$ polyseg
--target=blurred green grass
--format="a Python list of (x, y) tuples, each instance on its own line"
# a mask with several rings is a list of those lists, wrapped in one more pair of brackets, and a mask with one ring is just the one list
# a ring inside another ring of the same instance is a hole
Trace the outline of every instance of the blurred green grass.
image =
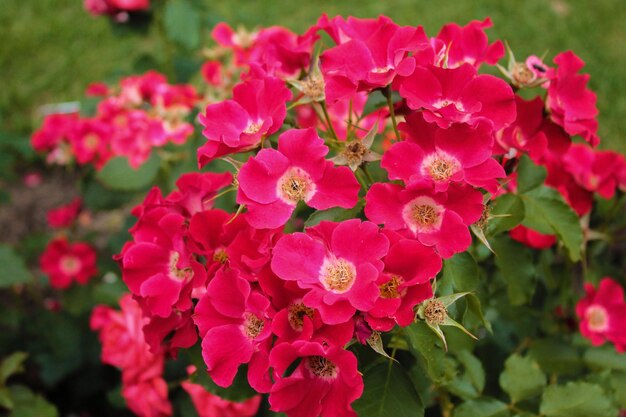
[[(295, 1), (291, 0), (225, 1), (195, 0), (202, 5), (206, 42), (209, 28), (218, 21), (224, 20), (235, 26), (284, 25), (296, 31), (304, 31), (322, 13), (373, 17), (384, 13), (400, 24), (423, 25), (429, 35), (434, 35), (443, 24), (453, 21), (464, 24), (471, 20), (490, 16), (494, 22), (489, 37), (506, 39), (520, 59), (531, 53), (540, 55), (547, 51), (549, 59), (562, 50), (572, 49), (587, 62), (585, 71), (591, 74), (591, 88), (597, 92), (602, 146), (626, 153), (626, 42), (626, 0), (466, 0), (462, 1), (404, 0), (337, 0)], [(156, 33), (131, 33), (121, 36), (123, 29), (110, 24), (106, 18), (93, 18), (82, 10), (82, 0), (1, 0), (0, 13), (0, 72), (2, 82), (0, 90), (0, 131), (28, 134), (38, 122), (35, 110), (45, 103), (78, 100), (89, 82), (100, 80), (115, 80), (118, 76), (132, 72), (135, 61), (148, 54), (163, 55)]]

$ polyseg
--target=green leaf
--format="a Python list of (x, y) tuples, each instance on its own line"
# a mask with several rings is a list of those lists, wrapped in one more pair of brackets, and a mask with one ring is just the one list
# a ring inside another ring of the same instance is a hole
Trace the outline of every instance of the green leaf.
[(57, 417), (58, 413), (55, 407), (47, 401), (42, 396), (34, 394), (31, 390), (24, 386), (20, 385), (10, 387), (12, 397), (14, 404), (12, 411), (9, 415), (9, 417)]
[(536, 286), (536, 274), (533, 262), (531, 251), (523, 245), (513, 241), (507, 236), (500, 236), (492, 241), (495, 254), (495, 263), (502, 277), (507, 284), (507, 291), (508, 297), (512, 305), (516, 306), (528, 303), (531, 299)]
[(9, 356), (4, 359), (0, 365), (0, 385), (4, 385), (9, 377), (15, 374), (23, 371), (23, 363), (29, 355), (24, 352), (15, 352)]
[(5, 288), (20, 283), (25, 283), (31, 280), (32, 276), (26, 267), (23, 260), (11, 247), (4, 245), (0, 245), (0, 265), (3, 265), (0, 269), (0, 288)]
[(13, 409), (14, 405), (10, 390), (6, 387), (2, 386), (0, 386), (0, 407), (9, 410)]
[(549, 374), (555, 373), (561, 375), (573, 375), (579, 372), (582, 367), (582, 362), (578, 351), (571, 345), (557, 339), (538, 339), (532, 342), (529, 353), (539, 364), (542, 370)]
[(330, 221), (338, 222), (357, 217), (363, 208), (364, 202), (360, 199), (356, 206), (350, 209), (345, 209), (340, 207), (336, 207), (321, 211), (316, 211), (309, 216), (304, 225), (306, 227), (311, 227), (316, 225), (325, 220)]
[(468, 252), (463, 252), (455, 255), (451, 258), (444, 260), (443, 273), (443, 279), (448, 282), (452, 282), (453, 286), (456, 291), (472, 291), (478, 286), (478, 267), (473, 257)]
[(370, 337), (366, 341), (369, 346), (377, 353), (382, 356), (388, 359), (395, 361), (395, 359), (388, 355), (385, 350), (382, 339), (379, 331), (373, 331)]
[(504, 369), (499, 379), (500, 385), (504, 391), (508, 393), (513, 403), (532, 397), (541, 393), (547, 383), (546, 377), (536, 362), (530, 358), (521, 356), (517, 354), (513, 354), (506, 360)]
[(190, 50), (196, 49), (200, 43), (200, 24), (199, 15), (190, 1), (186, 0), (171, 0), (166, 3), (165, 10), (164, 23), (167, 35), (169, 39)]
[(538, 187), (543, 184), (546, 178), (547, 174), (545, 167), (534, 164), (530, 158), (527, 155), (523, 155), (520, 159), (517, 168), (517, 189), (518, 193), (525, 193)]
[(424, 415), (424, 406), (420, 397), (407, 374), (400, 366), (392, 362), (383, 362), (364, 372), (364, 391), (362, 396), (352, 404), (358, 416), (377, 417), (420, 417)]
[(525, 194), (520, 195), (524, 203), (525, 211), (524, 225), (541, 233), (548, 234), (556, 234), (567, 249), (570, 257), (572, 261), (578, 261), (581, 257), (581, 249), (583, 241), (582, 229), (578, 217), (571, 207), (566, 203), (558, 192), (554, 190), (542, 187)]
[(464, 372), (445, 385), (454, 394), (465, 399), (474, 399), (480, 396), (485, 386), (485, 373), (482, 364), (479, 359), (468, 350), (463, 349), (456, 353), (456, 357), (463, 368)]
[(132, 191), (146, 189), (154, 182), (160, 166), (160, 159), (156, 153), (153, 153), (149, 159), (137, 169), (131, 168), (126, 157), (116, 157), (111, 159), (107, 163), (95, 176), (104, 186), (113, 190), (126, 191)]
[(615, 350), (612, 346), (604, 346), (600, 347), (589, 348), (585, 353), (583, 359), (586, 364), (591, 368), (607, 369), (623, 371), (626, 372), (626, 355), (618, 353)]
[(490, 217), (487, 226), (487, 230), (490, 235), (494, 235), (511, 229), (518, 225), (523, 221), (525, 214), (524, 204), (521, 198), (514, 194), (508, 193), (496, 198), (490, 213)]
[(466, 304), (466, 309), (463, 315), (463, 321), (465, 325), (471, 328), (475, 328), (481, 325), (485, 327), (491, 334), (493, 331), (491, 324), (485, 317), (483, 313), (481, 303), (479, 298), (474, 294), (469, 293), (465, 298)]
[(252, 397), (258, 393), (249, 386), (247, 378), (247, 366), (243, 365), (239, 367), (237, 374), (231, 386), (224, 388), (217, 385), (209, 376), (206, 365), (202, 357), (200, 344), (196, 344), (195, 346), (187, 350), (191, 362), (196, 368), (196, 372), (191, 377), (192, 382), (200, 385), (212, 393), (224, 399), (232, 401), (241, 402)]
[(614, 392), (614, 396), (618, 404), (622, 409), (626, 409), (626, 373), (622, 372), (616, 372), (611, 375), (611, 385)]
[(476, 400), (466, 401), (454, 410), (453, 417), (508, 417), (510, 414), (507, 404), (492, 398), (485, 397)]
[(445, 360), (446, 355), (443, 349), (439, 345), (439, 338), (432, 331), (425, 322), (420, 321), (409, 326), (404, 329), (405, 334), (407, 337), (410, 349), (413, 353), (422, 363), (424, 369), (431, 380), (436, 383), (440, 383), (448, 377)]
[(545, 416), (550, 417), (615, 417), (618, 411), (607, 396), (600, 386), (584, 382), (571, 382), (565, 385), (553, 385), (548, 387), (545, 391), (543, 395), (540, 407), (540, 413)]

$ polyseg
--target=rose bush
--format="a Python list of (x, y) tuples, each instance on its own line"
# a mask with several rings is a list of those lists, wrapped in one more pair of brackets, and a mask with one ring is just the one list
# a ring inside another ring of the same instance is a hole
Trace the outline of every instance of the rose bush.
[[(220, 23), (212, 31), (216, 45), (204, 51), (207, 59), (192, 84), (172, 84), (156, 70), (124, 78), (116, 85), (94, 84), (88, 88), (92, 111), (47, 115), (31, 142), (49, 163), (81, 168), (82, 198), (48, 212), (49, 225), (56, 232), (39, 261), (52, 287), (63, 290), (48, 300), (49, 308), (62, 311), (86, 296), (79, 307), (102, 342), (101, 361), (121, 370), (119, 394), (129, 409), (138, 416), (168, 416), (195, 408), (200, 416), (286, 415), (290, 417), (365, 416), (615, 416), (626, 408), (624, 262), (626, 159), (616, 152), (598, 149), (596, 95), (589, 89), (583, 61), (572, 52), (558, 53), (550, 63), (533, 55), (520, 62), (502, 41), (488, 41), (489, 20), (447, 25), (430, 38), (421, 26), (399, 26), (388, 18), (322, 17), (302, 35), (278, 26), (248, 32)], [(107, 271), (116, 271), (108, 258), (112, 251), (125, 289), (112, 273), (95, 283), (95, 249), (77, 240), (94, 240)], [(98, 228), (97, 213), (117, 210), (117, 230)], [(124, 222), (129, 200), (138, 196), (130, 222)], [(131, 2), (130, 11), (149, 6)]]

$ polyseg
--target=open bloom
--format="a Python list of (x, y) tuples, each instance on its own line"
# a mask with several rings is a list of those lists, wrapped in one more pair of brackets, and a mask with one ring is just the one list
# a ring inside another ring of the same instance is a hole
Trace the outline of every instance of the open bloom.
[(412, 114), (406, 117), (407, 122), (400, 125), (401, 129), (407, 133), (405, 141), (395, 143), (384, 155), (380, 165), (388, 171), (390, 180), (401, 179), (408, 185), (419, 185), (432, 186), (437, 191), (445, 191), (451, 182), (463, 182), (495, 192), (498, 187), (498, 179), (506, 176), (503, 168), (492, 156), (493, 138), (490, 124), (479, 121), (474, 128), (464, 124), (453, 124), (447, 129), (441, 129), (435, 124), (427, 123), (420, 114)]
[(321, 210), (333, 207), (351, 208), (357, 203), (360, 186), (351, 170), (346, 167), (335, 167), (333, 163), (324, 159), (329, 150), (313, 129), (298, 130), (292, 129), (282, 134), (278, 140), (278, 150), (264, 149), (243, 165), (238, 175), (239, 187), (237, 202), (248, 206), (248, 222), (255, 228), (276, 228), (286, 223), (299, 201), (304, 201), (307, 205)]
[(383, 267), (381, 259), (388, 251), (389, 241), (373, 223), (353, 219), (339, 223), (322, 221), (318, 226), (307, 229), (307, 233), (297, 233), (285, 236), (279, 240), (275, 247), (271, 265), (273, 272), (283, 280), (296, 281), (299, 287), (308, 290), (303, 299), (304, 305), (318, 309), (324, 323), (331, 324), (344, 323), (352, 317), (357, 310), (364, 311), (371, 309), (379, 295), (379, 290), (376, 282)]
[(383, 87), (391, 83), (396, 74), (407, 76), (412, 73), (416, 65), (415, 60), (409, 53), (429, 47), (428, 39), (422, 27), (399, 26), (390, 19), (382, 16), (377, 19), (361, 19), (350, 17), (346, 20), (339, 16), (322, 25), (339, 45), (325, 51), (320, 57), (325, 84), (325, 95), (328, 102), (333, 103), (340, 99), (353, 95), (357, 91), (370, 91), (375, 88)]
[(398, 89), (401, 96), (406, 99), (408, 107), (415, 110), (424, 109), (424, 119), (431, 123), (436, 123), (443, 128), (448, 128), (451, 123), (465, 123), (473, 125), (479, 120), (484, 120), (490, 123), (495, 132), (514, 121), (516, 115), (514, 94), (510, 86), (504, 81), (496, 77), (486, 74), (478, 75), (475, 67), (469, 64), (464, 64), (457, 68), (451, 69), (430, 66), (426, 67), (418, 66), (411, 75), (404, 77), (397, 77), (393, 85)]
[(582, 335), (590, 340), (594, 346), (599, 346), (607, 340), (615, 345), (616, 349), (621, 352), (626, 351), (626, 305), (623, 288), (615, 281), (610, 278), (606, 277), (601, 280), (597, 290), (592, 284), (586, 283), (585, 288), (586, 296), (576, 304), (576, 312), (580, 320), (580, 331)]
[[(350, 404), (362, 395), (363, 387), (363, 381), (357, 369), (357, 361), (355, 355), (341, 347), (333, 346), (326, 347), (314, 342), (297, 341), (292, 344), (282, 343), (274, 347), (270, 356), (270, 363), (274, 371), (275, 383), (270, 393), (269, 400), (272, 410), (286, 413), (288, 417), (329, 417), (334, 416), (357, 417)], [(285, 374), (296, 360), (300, 361), (291, 374)]]
[(465, 251), (471, 243), (471, 236), (467, 227), (479, 220), (483, 212), (482, 194), (478, 191), (467, 186), (450, 186), (446, 193), (436, 193), (428, 189), (404, 189), (401, 185), (382, 183), (376, 183), (370, 189), (366, 197), (365, 215), (372, 221), (378, 224), (383, 224), (389, 229), (401, 232), (416, 238), (424, 245), (435, 247), (440, 256), (448, 258), (459, 252)]
[(484, 30), (492, 26), (492, 22), (490, 18), (486, 18), (482, 21), (475, 20), (462, 27), (455, 23), (451, 23), (443, 26), (435, 39), (443, 44), (445, 51), (442, 55), (446, 57), (445, 62), (448, 68), (455, 68), (465, 63), (471, 64), (477, 68), (484, 62), (491, 65), (495, 64), (498, 60), (504, 56), (505, 52), (503, 43), (499, 40), (491, 44), (488, 43), (488, 39)]
[(242, 66), (257, 65), (269, 74), (282, 78), (289, 78), (297, 75), (300, 71), (308, 68), (314, 44), (318, 37), (312, 29), (302, 35), (298, 35), (283, 27), (277, 26), (263, 28), (257, 32), (248, 33), (241, 29), (236, 32), (224, 22), (219, 22), (212, 31), (213, 38), (221, 45), (233, 50), (236, 64)]
[(433, 296), (430, 280), (434, 278), (441, 269), (442, 261), (433, 248), (426, 246), (415, 240), (405, 238), (400, 234), (386, 229), (385, 234), (391, 241), (389, 252), (384, 258), (385, 268), (378, 281), (380, 296), (373, 307), (365, 316), (369, 325), (373, 330), (382, 331), (391, 330), (396, 323), (401, 326), (408, 326), (414, 321), (415, 317), (414, 307)]
[(267, 372), (268, 368), (267, 361), (271, 340), (271, 324), (270, 320), (272, 313), (269, 300), (260, 292), (252, 289), (250, 284), (236, 269), (221, 269), (208, 285), (206, 293), (200, 300), (195, 310), (194, 319), (202, 339), (202, 355), (207, 366), (207, 371), (218, 386), (227, 387), (231, 385), (241, 364), (249, 363), (248, 370), (248, 379), (251, 386), (260, 392), (267, 392), (271, 384)]
[(580, 135), (594, 147), (600, 142), (597, 133), (598, 123), (596, 118), (598, 114), (598, 110), (596, 106), (596, 94), (587, 88), (587, 84), (590, 77), (588, 74), (577, 74), (585, 63), (570, 50), (559, 54), (554, 58), (557, 68), (548, 70), (549, 86), (546, 104), (550, 112), (550, 116), (553, 121), (564, 128), (569, 135)]
[(40, 258), (40, 267), (49, 277), (51, 286), (55, 288), (62, 289), (69, 287), (75, 281), (80, 284), (85, 284), (97, 273), (96, 262), (96, 251), (88, 244), (83, 242), (79, 242), (71, 244), (64, 238), (58, 238), (51, 241), (47, 246)]
[(206, 108), (204, 114), (199, 114), (199, 121), (204, 126), (203, 135), (208, 139), (207, 143), (198, 149), (198, 162), (201, 167), (213, 159), (223, 155), (245, 151), (252, 149), (259, 145), (263, 137), (276, 132), (282, 125), (286, 115), (286, 103), (293, 96), (283, 81), (272, 77), (265, 77), (261, 79), (250, 79), (236, 86), (233, 91), (233, 99), (210, 105)]
[(573, 144), (563, 158), (564, 167), (572, 176), (578, 185), (588, 191), (594, 192), (606, 199), (612, 198), (620, 182), (620, 174), (626, 166), (626, 162), (624, 156), (616, 152), (595, 150), (584, 144)]

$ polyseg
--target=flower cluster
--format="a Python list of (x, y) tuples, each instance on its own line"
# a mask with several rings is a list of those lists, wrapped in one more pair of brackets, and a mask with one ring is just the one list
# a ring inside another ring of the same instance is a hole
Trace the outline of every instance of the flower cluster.
[(580, 320), (580, 331), (583, 336), (589, 339), (594, 346), (602, 345), (606, 340), (614, 344), (617, 351), (622, 352), (626, 351), (626, 303), (623, 288), (615, 281), (605, 276), (600, 282), (596, 289), (590, 282), (585, 284), (585, 297), (578, 301), (575, 312)]
[(191, 85), (170, 85), (164, 76), (152, 70), (142, 75), (123, 78), (117, 91), (111, 90), (106, 85), (96, 84), (89, 87), (88, 95), (102, 96), (95, 117), (82, 117), (75, 113), (63, 114), (52, 114), (45, 117), (42, 127), (32, 135), (32, 145), (35, 150), (47, 153), (47, 162), (65, 165), (74, 160), (80, 165), (91, 164), (99, 170), (111, 157), (120, 156), (127, 157), (132, 167), (139, 167), (150, 155), (151, 150), (155, 147), (160, 147), (170, 142), (181, 144), (193, 133), (193, 126), (185, 120), (198, 100), (196, 90)]
[[(580, 215), (588, 211), (577, 206), (578, 189), (608, 197), (626, 185), (625, 162), (619, 155), (590, 148), (598, 143), (595, 96), (586, 86), (588, 76), (578, 74), (583, 62), (570, 52), (557, 56), (554, 70), (533, 56), (524, 63), (512, 62), (505, 72), (512, 82), (477, 72), (482, 65), (494, 65), (506, 54), (502, 42), (489, 43), (485, 30), (491, 20), (474, 21), (465, 26), (445, 25), (436, 37), (427, 37), (422, 27), (399, 26), (388, 18), (364, 19), (323, 16), (302, 36), (281, 28), (267, 28), (255, 33), (237, 32), (222, 23), (212, 32), (220, 47), (231, 50), (242, 73), (230, 99), (208, 104), (199, 118), (207, 142), (197, 150), (200, 169), (218, 157), (233, 165), (235, 173), (188, 173), (179, 179), (176, 190), (164, 197), (156, 187), (132, 213), (139, 219), (130, 231), (132, 238), (117, 257), (123, 278), (146, 317), (144, 336), (153, 350), (171, 352), (200, 342), (206, 370), (217, 386), (228, 387), (245, 367), (250, 387), (269, 396), (270, 409), (292, 416), (356, 416), (351, 404), (364, 391), (355, 353), (345, 347), (354, 339), (364, 345), (384, 332), (413, 323), (421, 305), (436, 306), (443, 325), (447, 303), (427, 301), (433, 298), (432, 281), (442, 268), (442, 261), (469, 249), (472, 242), (471, 227), (479, 228), (489, 218), (486, 204), (492, 197), (515, 190), (515, 172), (505, 171), (526, 154), (548, 170), (547, 184), (559, 190)], [(547, 88), (547, 99), (523, 100), (515, 91), (528, 85)], [(238, 207), (234, 213), (216, 207), (216, 201), (232, 190)], [(325, 32), (336, 44), (315, 56), (314, 47), (320, 32)], [(219, 83), (219, 66), (205, 66), (205, 78)], [(571, 135), (580, 135), (588, 144), (572, 145)], [(601, 168), (610, 163), (615, 167), (609, 172)]]

